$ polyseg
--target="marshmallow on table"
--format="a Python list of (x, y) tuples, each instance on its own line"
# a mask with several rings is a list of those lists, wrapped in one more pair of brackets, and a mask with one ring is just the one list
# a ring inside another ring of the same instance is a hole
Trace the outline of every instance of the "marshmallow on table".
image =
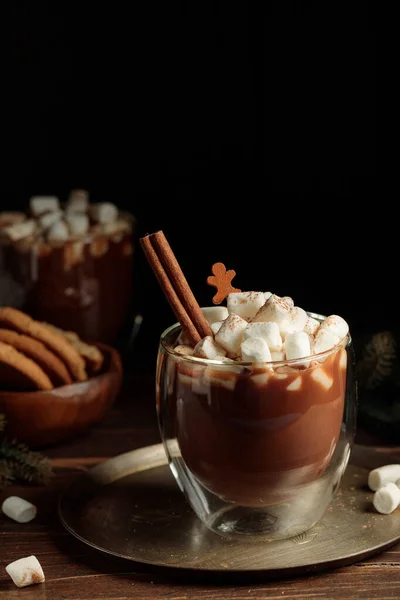
[(74, 212), (67, 212), (65, 218), (65, 220), (68, 226), (69, 230), (72, 235), (83, 235), (87, 233), (89, 229), (89, 220), (88, 216), (84, 213)]
[(236, 314), (232, 313), (224, 321), (215, 336), (215, 341), (221, 346), (230, 354), (237, 356), (240, 356), (240, 347), (244, 335), (244, 331), (248, 325), (247, 321)]
[(320, 326), (320, 322), (312, 317), (308, 317), (305, 325), (303, 331), (312, 336), (314, 336), (317, 332)]
[(267, 342), (263, 338), (259, 337), (251, 337), (244, 340), (241, 345), (241, 350), (242, 360), (246, 362), (262, 363), (271, 361), (271, 354)]
[(5, 567), (6, 571), (13, 581), (16, 586), (22, 588), (33, 584), (44, 583), (45, 577), (41, 565), (35, 556), (32, 555), (27, 557), (16, 560)]
[(341, 338), (337, 335), (333, 333), (328, 330), (323, 330), (321, 326), (316, 335), (313, 345), (313, 354), (318, 354), (326, 351), (331, 349), (339, 343)]
[(211, 336), (207, 336), (199, 341), (194, 348), (193, 355), (197, 357), (211, 359), (218, 359), (222, 358), (226, 356), (226, 351), (221, 347), (217, 344)]
[(91, 216), (97, 223), (102, 224), (107, 224), (116, 221), (118, 217), (118, 209), (114, 204), (105, 202), (91, 205)]
[(270, 352), (279, 352), (282, 348), (282, 340), (279, 329), (277, 323), (273, 322), (250, 322), (244, 332), (244, 340), (249, 338), (258, 337), (263, 338), (268, 345)]
[(346, 321), (341, 317), (337, 315), (330, 315), (321, 323), (320, 328), (321, 331), (328, 331), (336, 335), (341, 339), (346, 336), (349, 330), (349, 327)]
[(250, 292), (238, 292), (230, 293), (227, 297), (227, 307), (229, 314), (235, 313), (244, 319), (250, 320), (255, 316), (258, 311), (266, 302), (264, 292), (256, 292), (252, 291)]
[(252, 319), (252, 322), (276, 322), (279, 326), (290, 319), (290, 314), (291, 306), (285, 301), (274, 294), (273, 293)]
[(400, 488), (396, 484), (391, 482), (384, 486), (379, 488), (374, 494), (373, 499), (373, 506), (379, 513), (384, 514), (389, 514), (393, 512), (400, 504)]
[(36, 222), (33, 220), (25, 220), (27, 221), (20, 222), (4, 228), (2, 231), (11, 241), (17, 241), (28, 237), (34, 233), (36, 229)]
[(26, 523), (32, 520), (36, 517), (37, 511), (36, 506), (27, 501), (22, 498), (15, 496), (10, 496), (4, 500), (1, 508), (3, 513), (10, 518), (20, 523)]
[(37, 217), (46, 212), (53, 212), (59, 210), (59, 199), (55, 196), (34, 196), (30, 198), (30, 210), (33, 216)]
[(287, 360), (297, 359), (306, 357), (311, 354), (310, 343), (310, 339), (307, 333), (301, 332), (294, 332), (292, 333), (288, 333), (285, 340), (285, 348), (286, 356)]
[(60, 242), (68, 240), (69, 236), (69, 232), (68, 228), (66, 224), (63, 220), (59, 220), (52, 225), (48, 231), (47, 236), (48, 241), (53, 241)]
[(211, 306), (209, 307), (202, 307), (201, 310), (209, 325), (211, 325), (216, 322), (220, 322), (226, 319), (229, 315), (228, 308), (224, 306)]
[(216, 321), (210, 324), (211, 331), (212, 330), (213, 335), (215, 336), (217, 332), (218, 332), (223, 322), (224, 321)]
[(368, 486), (372, 491), (376, 491), (380, 488), (385, 486), (389, 483), (393, 483), (400, 479), (400, 464), (388, 464), (375, 469), (370, 472), (368, 478)]
[(289, 319), (283, 322), (280, 326), (280, 332), (283, 339), (285, 339), (288, 333), (291, 333), (299, 331), (303, 331), (308, 318), (307, 314), (302, 308), (298, 307), (294, 307), (290, 309)]

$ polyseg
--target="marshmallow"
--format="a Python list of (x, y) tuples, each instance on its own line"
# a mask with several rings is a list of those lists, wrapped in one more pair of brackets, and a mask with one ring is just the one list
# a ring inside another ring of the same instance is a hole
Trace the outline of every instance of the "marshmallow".
[(300, 389), (302, 384), (302, 379), (304, 379), (300, 376), (298, 376), (286, 387), (287, 391), (296, 391)]
[(296, 332), (303, 331), (308, 318), (307, 314), (302, 308), (298, 307), (293, 307), (290, 311), (289, 320), (283, 322), (280, 326), (280, 332), (283, 339), (290, 333)]
[(224, 321), (215, 336), (215, 341), (229, 353), (236, 356), (240, 356), (240, 347), (243, 339), (244, 331), (248, 325), (247, 321), (236, 314), (232, 313)]
[(36, 506), (25, 500), (19, 497), (15, 496), (10, 496), (4, 500), (1, 507), (2, 511), (5, 515), (19, 523), (26, 523), (32, 520), (36, 517), (37, 511)]
[(292, 309), (294, 306), (294, 302), (292, 298), (288, 296), (286, 296), (282, 297), (282, 301), (283, 300), (288, 304), (289, 304)]
[(283, 324), (285, 321), (289, 320), (291, 307), (288, 303), (277, 296), (272, 294), (268, 300), (265, 303), (258, 311), (251, 321), (256, 322), (275, 322), (279, 325)]
[(40, 227), (45, 230), (49, 229), (52, 225), (62, 218), (63, 212), (60, 210), (55, 210), (55, 211), (43, 213), (44, 214), (40, 215), (38, 219)]
[(400, 504), (400, 489), (395, 483), (391, 482), (385, 486), (380, 488), (374, 493), (372, 502), (374, 507), (379, 513), (384, 514), (389, 514), (393, 512)]
[(32, 555), (15, 561), (5, 567), (6, 571), (13, 581), (16, 586), (20, 588), (34, 584), (43, 583), (45, 578), (41, 565), (35, 556)]
[(241, 350), (242, 360), (246, 362), (256, 362), (254, 363), (271, 362), (271, 354), (267, 342), (263, 338), (259, 337), (251, 337), (244, 340), (241, 345)]
[(203, 358), (212, 359), (219, 359), (226, 356), (226, 351), (217, 344), (211, 336), (207, 336), (199, 341), (194, 348), (193, 353), (194, 356)]
[(327, 391), (332, 387), (333, 383), (333, 379), (327, 375), (325, 371), (321, 368), (317, 368), (312, 372), (311, 377), (314, 381), (318, 383)]
[(270, 378), (271, 374), (271, 371), (269, 371), (265, 370), (265, 371), (256, 373), (251, 375), (251, 380), (257, 387), (261, 387), (265, 386), (268, 382)]
[(211, 306), (209, 307), (202, 307), (201, 310), (209, 325), (211, 325), (216, 322), (220, 322), (225, 320), (229, 314), (227, 307), (223, 306)]
[(11, 211), (0, 212), (0, 228), (7, 227), (19, 223), (23, 222), (26, 218), (25, 214), (21, 212)]
[(380, 488), (385, 486), (389, 483), (393, 483), (397, 481), (400, 477), (400, 464), (388, 464), (375, 469), (370, 472), (368, 478), (368, 486), (372, 491), (376, 491)]
[(317, 334), (313, 344), (313, 353), (316, 354), (330, 350), (340, 342), (339, 336), (327, 330), (323, 330), (321, 326)]
[(68, 240), (69, 234), (68, 228), (66, 224), (63, 220), (59, 220), (52, 225), (47, 233), (47, 237), (48, 241), (53, 241), (60, 242)]
[(321, 323), (320, 330), (328, 331), (331, 333), (337, 335), (341, 339), (346, 336), (349, 330), (349, 327), (347, 323), (342, 317), (335, 315), (330, 315)]
[(303, 332), (294, 332), (292, 333), (288, 333), (285, 340), (285, 348), (286, 356), (287, 360), (297, 359), (309, 356), (311, 353), (309, 336)]
[(271, 352), (271, 360), (275, 362), (276, 361), (285, 361), (286, 357), (286, 355), (284, 351), (280, 351), (278, 352)]
[(2, 233), (12, 241), (17, 241), (30, 236), (34, 233), (36, 228), (36, 224), (34, 220), (27, 220), (22, 222), (16, 223), (8, 227), (2, 228)]
[(227, 307), (229, 314), (235, 313), (244, 319), (249, 320), (253, 318), (261, 307), (265, 304), (265, 296), (263, 292), (236, 292), (228, 294), (227, 298)]
[(59, 210), (59, 199), (55, 196), (34, 196), (30, 198), (30, 210), (33, 216), (37, 217), (46, 212), (54, 212)]
[(98, 223), (103, 224), (107, 224), (116, 221), (118, 217), (118, 209), (114, 204), (105, 202), (103, 203), (99, 203), (91, 205), (91, 215), (94, 220)]
[(67, 207), (67, 211), (79, 212), (81, 213), (86, 211), (88, 207), (89, 201), (89, 195), (88, 191), (80, 189), (76, 189), (70, 191), (68, 198)]
[(282, 347), (282, 339), (280, 334), (278, 325), (274, 322), (250, 322), (244, 332), (244, 340), (255, 337), (259, 337), (265, 340), (268, 345), (270, 352), (276, 352), (281, 351)]
[(73, 212), (68, 212), (65, 217), (69, 230), (72, 235), (84, 235), (88, 232), (89, 228), (89, 219), (87, 215), (83, 213)]
[(315, 336), (320, 326), (320, 322), (312, 317), (308, 317), (305, 325), (303, 331), (307, 333), (307, 334), (311, 336)]
[(192, 347), (188, 345), (185, 345), (181, 344), (174, 347), (174, 351), (184, 356), (189, 356), (193, 355), (194, 351)]
[(217, 321), (210, 324), (210, 327), (215, 337), (216, 334), (219, 330), (223, 322), (224, 321)]
[(272, 293), (268, 291), (269, 292), (264, 292), (265, 303), (270, 297), (271, 297)]
[(238, 372), (233, 369), (216, 369), (210, 366), (205, 369), (204, 374), (204, 380), (207, 386), (213, 385), (217, 385), (225, 388), (229, 390), (234, 390), (236, 386), (238, 379)]

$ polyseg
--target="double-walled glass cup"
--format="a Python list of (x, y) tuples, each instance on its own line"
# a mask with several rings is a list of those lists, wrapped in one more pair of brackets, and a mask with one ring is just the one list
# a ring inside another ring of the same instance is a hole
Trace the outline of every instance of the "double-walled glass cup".
[[(179, 325), (173, 325), (161, 335), (158, 353), (156, 384), (157, 412), (160, 432), (171, 470), (180, 488), (198, 517), (208, 528), (223, 536), (272, 540), (288, 538), (306, 531), (322, 518), (339, 486), (348, 462), (355, 434), (356, 408), (356, 386), (352, 343), (349, 334), (333, 349), (308, 358), (261, 364), (208, 360), (179, 354), (172, 349), (181, 330)], [(322, 316), (310, 313), (312, 317), (323, 320)]]

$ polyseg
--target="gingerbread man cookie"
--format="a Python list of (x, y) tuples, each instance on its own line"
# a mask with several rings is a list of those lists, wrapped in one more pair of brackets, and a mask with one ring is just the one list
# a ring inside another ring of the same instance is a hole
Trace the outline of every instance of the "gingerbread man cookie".
[(212, 300), (214, 304), (220, 304), (230, 293), (239, 292), (242, 290), (234, 288), (231, 284), (232, 279), (235, 277), (236, 273), (234, 270), (227, 271), (225, 265), (222, 263), (215, 263), (212, 267), (213, 276), (209, 276), (207, 279), (207, 283), (211, 286), (213, 286), (217, 289), (217, 293), (214, 296)]

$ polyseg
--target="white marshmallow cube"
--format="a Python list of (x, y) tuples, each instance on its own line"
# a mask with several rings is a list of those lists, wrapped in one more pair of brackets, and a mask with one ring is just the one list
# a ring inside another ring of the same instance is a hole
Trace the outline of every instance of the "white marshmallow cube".
[(114, 204), (105, 202), (103, 203), (99, 203), (91, 205), (91, 214), (93, 218), (97, 223), (101, 224), (105, 224), (113, 222), (117, 220), (118, 216), (118, 209)]
[(282, 296), (282, 300), (283, 300), (293, 308), (294, 306), (294, 302), (292, 298), (288, 296), (284, 296), (283, 298)]
[(202, 307), (201, 310), (208, 323), (211, 327), (212, 323), (224, 321), (229, 315), (228, 308), (224, 306), (212, 306), (208, 307)]
[(387, 485), (378, 489), (374, 494), (372, 503), (374, 507), (379, 513), (384, 514), (389, 514), (393, 512), (400, 504), (400, 488), (394, 483), (388, 483)]
[(174, 347), (174, 351), (184, 356), (189, 356), (193, 355), (194, 350), (191, 346), (187, 345), (180, 344)]
[(400, 479), (400, 464), (388, 464), (375, 469), (370, 472), (368, 478), (368, 486), (372, 491), (376, 491), (380, 488), (385, 486), (389, 483), (393, 483)]
[(284, 351), (274, 352), (272, 350), (271, 355), (271, 360), (275, 362), (276, 361), (285, 361), (286, 359), (286, 355)]
[(32, 555), (27, 557), (16, 560), (5, 567), (6, 571), (13, 581), (16, 586), (20, 588), (34, 584), (43, 583), (45, 578), (41, 565), (35, 556)]
[(89, 195), (88, 191), (80, 189), (76, 189), (71, 191), (68, 197), (67, 207), (67, 211), (78, 212), (83, 213), (81, 212), (86, 212), (89, 202)]
[(84, 235), (88, 232), (89, 228), (89, 220), (88, 216), (84, 213), (74, 212), (68, 212), (65, 217), (65, 220), (68, 226), (69, 230), (72, 235)]
[(230, 354), (236, 356), (240, 356), (240, 348), (243, 338), (245, 330), (248, 324), (247, 321), (236, 314), (232, 313), (224, 321), (215, 336), (215, 341)]
[(327, 373), (321, 368), (317, 368), (312, 371), (311, 377), (315, 382), (319, 384), (327, 391), (332, 387), (333, 383), (333, 379), (327, 375)]
[(66, 224), (63, 220), (59, 220), (52, 225), (48, 231), (47, 235), (47, 239), (50, 241), (60, 242), (65, 241), (69, 239), (69, 232), (68, 228)]
[(37, 217), (46, 212), (54, 212), (59, 210), (59, 199), (55, 196), (34, 196), (30, 198), (30, 210), (33, 216)]
[(314, 340), (313, 347), (313, 354), (318, 354), (330, 350), (340, 342), (340, 337), (337, 335), (327, 330), (323, 330), (321, 326)]
[(28, 237), (34, 233), (36, 229), (36, 224), (34, 220), (28, 220), (21, 222), (6, 227), (1, 232), (12, 241), (17, 241)]
[(268, 345), (270, 352), (276, 352), (281, 351), (282, 347), (282, 340), (279, 329), (278, 325), (274, 322), (250, 322), (244, 332), (244, 340), (255, 337), (260, 337), (264, 339)]
[(264, 292), (265, 303), (270, 297), (271, 297), (272, 293), (268, 291), (269, 292)]
[(216, 321), (212, 323), (211, 322), (210, 327), (212, 331), (214, 336), (216, 335), (216, 334), (219, 330), (223, 322), (224, 321)]
[(291, 307), (287, 302), (273, 294), (270, 297), (258, 311), (251, 321), (254, 322), (276, 322), (279, 326), (289, 320)]
[(15, 496), (10, 496), (4, 500), (1, 508), (3, 513), (8, 517), (19, 523), (26, 523), (32, 520), (36, 517), (37, 511), (36, 506), (27, 501), (22, 498)]
[(349, 327), (346, 321), (341, 317), (337, 315), (330, 315), (321, 323), (320, 330), (327, 331), (338, 336), (340, 340), (341, 339), (346, 336), (349, 331)]
[(307, 333), (307, 334), (311, 336), (315, 336), (320, 326), (320, 322), (312, 317), (308, 317), (305, 325), (303, 331)]
[(226, 351), (220, 346), (219, 346), (211, 336), (207, 336), (199, 341), (194, 348), (193, 355), (197, 357), (211, 359), (217, 359), (217, 360), (226, 356)]
[(285, 340), (285, 348), (286, 356), (287, 360), (297, 359), (309, 356), (311, 354), (310, 343), (310, 338), (306, 333), (302, 332), (294, 332), (292, 333), (288, 333)]
[(298, 307), (293, 307), (290, 311), (289, 319), (283, 322), (280, 326), (280, 332), (283, 339), (285, 339), (288, 333), (303, 331), (308, 318), (307, 314), (302, 308)]
[(62, 218), (63, 214), (63, 210), (54, 210), (56, 211), (49, 212), (43, 213), (45, 214), (40, 215), (38, 219), (40, 227), (45, 230), (49, 229), (52, 225)]
[(240, 292), (230, 293), (227, 297), (227, 307), (229, 314), (235, 313), (244, 319), (249, 320), (253, 318), (261, 307), (265, 304), (265, 296), (263, 292), (256, 292)]
[(244, 340), (241, 345), (241, 350), (242, 360), (246, 362), (262, 363), (271, 361), (271, 354), (267, 342), (263, 338), (259, 337), (251, 337)]

